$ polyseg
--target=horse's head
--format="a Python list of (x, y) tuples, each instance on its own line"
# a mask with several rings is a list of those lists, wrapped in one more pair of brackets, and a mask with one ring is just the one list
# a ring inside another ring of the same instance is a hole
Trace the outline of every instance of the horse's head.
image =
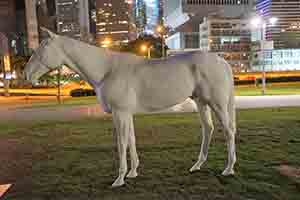
[(26, 65), (25, 68), (24, 72), (27, 80), (33, 82), (38, 80), (41, 76), (50, 71), (54, 69), (63, 65), (63, 61), (62, 57), (63, 53), (61, 49), (58, 44), (59, 36), (47, 29), (43, 28), (42, 27), (42, 31), (46, 33), (48, 36), (48, 38), (42, 41), (40, 45), (35, 51)]

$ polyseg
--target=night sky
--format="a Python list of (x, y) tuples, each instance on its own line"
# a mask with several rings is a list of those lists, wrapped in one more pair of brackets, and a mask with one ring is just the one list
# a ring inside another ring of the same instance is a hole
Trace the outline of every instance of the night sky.
[(25, 9), (25, 4), (24, 0), (15, 0), (16, 5), (16, 9), (18, 10), (23, 9)]

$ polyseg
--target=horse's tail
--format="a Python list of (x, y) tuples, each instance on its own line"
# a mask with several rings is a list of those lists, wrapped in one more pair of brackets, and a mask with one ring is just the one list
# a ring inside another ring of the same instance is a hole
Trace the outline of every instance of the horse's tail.
[(229, 98), (228, 106), (228, 110), (230, 121), (230, 127), (233, 132), (236, 133), (236, 110), (235, 101), (234, 90), (233, 88)]

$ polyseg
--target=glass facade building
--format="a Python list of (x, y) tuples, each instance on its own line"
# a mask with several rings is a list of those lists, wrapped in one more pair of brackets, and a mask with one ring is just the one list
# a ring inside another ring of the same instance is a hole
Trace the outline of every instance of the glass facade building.
[(300, 21), (299, 23), (300, 15), (300, 0), (257, 0), (256, 3), (256, 10), (257, 14), (261, 16), (266, 23), (271, 17), (275, 17), (279, 20), (274, 25), (267, 23), (266, 25), (265, 36), (266, 40), (274, 40), (274, 48), (288, 48), (295, 47), (289, 45), (284, 41), (286, 37), (286, 32), (289, 32), (291, 38), (294, 35), (294, 39), (293, 40), (298, 42), (299, 44), (298, 48), (300, 48), (299, 34), (293, 34), (294, 33), (300, 33)]
[(300, 70), (300, 49), (276, 49), (274, 50), (260, 52), (257, 57), (253, 61), (252, 67), (252, 71), (262, 71), (263, 68), (265, 68), (265, 71), (287, 71)]
[(132, 25), (131, 21), (132, 1), (128, 0), (96, 0), (96, 10), (97, 22), (96, 26), (97, 32), (97, 41), (100, 46), (106, 47), (110, 45), (118, 45), (122, 43), (126, 43), (130, 40), (132, 31), (131, 25)]
[(135, 24), (136, 24), (144, 29), (143, 30), (139, 32), (143, 32), (151, 34), (155, 34), (155, 29), (156, 29), (158, 25), (162, 25), (163, 23), (163, 0), (135, 0)]

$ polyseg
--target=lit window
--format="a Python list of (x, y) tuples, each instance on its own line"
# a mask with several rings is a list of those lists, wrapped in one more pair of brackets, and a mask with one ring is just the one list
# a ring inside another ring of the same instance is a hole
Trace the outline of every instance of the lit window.
[(117, 23), (122, 24), (128, 24), (128, 21), (123, 20), (125, 21), (120, 21)]

